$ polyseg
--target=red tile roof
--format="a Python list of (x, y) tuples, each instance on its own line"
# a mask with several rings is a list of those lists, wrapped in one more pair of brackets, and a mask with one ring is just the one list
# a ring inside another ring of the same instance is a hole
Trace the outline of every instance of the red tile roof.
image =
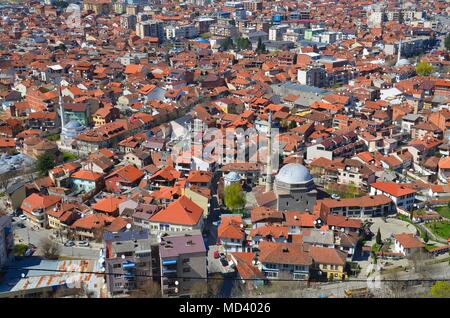
[(151, 222), (165, 223), (183, 225), (192, 226), (198, 224), (203, 214), (203, 209), (196, 204), (185, 196), (181, 196), (178, 200), (171, 203), (164, 209), (158, 212), (150, 218)]

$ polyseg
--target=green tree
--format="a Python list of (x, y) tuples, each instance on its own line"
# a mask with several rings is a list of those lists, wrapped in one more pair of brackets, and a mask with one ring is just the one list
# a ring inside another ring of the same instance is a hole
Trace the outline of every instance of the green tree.
[(421, 76), (426, 76), (430, 75), (433, 71), (433, 68), (431, 64), (425, 61), (420, 61), (422, 62), (417, 63), (416, 68), (416, 73)]
[(257, 47), (255, 51), (258, 54), (264, 53), (266, 50), (265, 46), (262, 42), (262, 39), (260, 38), (259, 37)]
[(297, 127), (297, 123), (295, 121), (291, 121), (289, 124), (289, 129), (293, 129)]
[(450, 298), (450, 282), (444, 281), (439, 281), (434, 283), (430, 290), (430, 293), (433, 298)]
[(382, 244), (382, 241), (380, 229), (379, 227), (376, 235), (376, 243), (380, 245)]
[(240, 184), (238, 183), (234, 183), (225, 187), (224, 192), (224, 199), (226, 207), (232, 211), (236, 211), (245, 207), (246, 201), (245, 195)]
[(444, 42), (445, 46), (446, 49), (449, 50), (450, 50), (450, 33), (448, 34), (447, 35)]
[(221, 47), (224, 51), (228, 51), (229, 49), (233, 48), (234, 44), (232, 39), (229, 37), (227, 37), (222, 44)]
[(429, 239), (429, 236), (427, 231), (425, 231), (423, 239), (425, 243), (428, 243)]
[(236, 48), (240, 50), (245, 50), (249, 48), (251, 44), (249, 40), (246, 38), (240, 37), (236, 39)]
[(46, 176), (49, 170), (53, 168), (55, 165), (55, 159), (54, 155), (48, 152), (45, 152), (45, 153), (37, 157), (36, 166), (36, 168), (40, 176)]

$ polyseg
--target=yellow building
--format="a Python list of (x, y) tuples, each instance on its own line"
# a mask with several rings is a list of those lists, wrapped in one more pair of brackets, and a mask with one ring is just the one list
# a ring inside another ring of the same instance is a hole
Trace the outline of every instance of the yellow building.
[(206, 219), (209, 213), (209, 204), (211, 196), (211, 193), (209, 188), (205, 188), (196, 186), (192, 186), (189, 188), (183, 188), (183, 194), (203, 209), (203, 217)]
[(333, 248), (321, 247), (316, 247), (314, 246), (310, 248), (310, 254), (313, 259), (316, 269), (323, 273), (321, 274), (327, 277), (330, 281), (331, 279), (338, 280), (345, 279), (346, 277), (345, 267), (346, 263), (347, 253)]

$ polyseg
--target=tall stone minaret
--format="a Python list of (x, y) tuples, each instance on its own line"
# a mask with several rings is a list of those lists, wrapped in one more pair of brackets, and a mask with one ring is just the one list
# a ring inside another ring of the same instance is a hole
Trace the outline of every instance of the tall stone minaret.
[(272, 111), (269, 111), (269, 115), (268, 124), (269, 124), (267, 136), (267, 153), (266, 174), (266, 187), (265, 191), (269, 193), (272, 189), (272, 161), (271, 157), (272, 153)]

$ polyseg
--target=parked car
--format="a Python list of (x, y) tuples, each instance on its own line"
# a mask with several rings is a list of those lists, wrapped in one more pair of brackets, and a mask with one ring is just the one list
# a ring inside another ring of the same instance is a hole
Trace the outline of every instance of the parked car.
[(221, 258), (220, 260), (221, 264), (225, 267), (229, 265), (229, 263), (225, 258)]
[(219, 259), (219, 252), (217, 251), (214, 252), (214, 257), (215, 259)]
[(29, 248), (25, 251), (24, 255), (25, 257), (29, 257), (33, 255), (34, 251), (33, 249)]
[(223, 253), (219, 253), (219, 257), (222, 259), (226, 259), (226, 255)]
[(78, 244), (78, 246), (87, 247), (89, 246), (89, 242), (87, 241), (79, 241)]
[(71, 247), (75, 245), (76, 244), (72, 241), (66, 241), (64, 244), (64, 246), (69, 247)]
[(23, 214), (19, 216), (19, 219), (23, 221), (26, 221), (27, 220), (27, 216)]
[(18, 227), (24, 229), (22, 228), (26, 228), (26, 226), (22, 223), (18, 223), (17, 226)]

